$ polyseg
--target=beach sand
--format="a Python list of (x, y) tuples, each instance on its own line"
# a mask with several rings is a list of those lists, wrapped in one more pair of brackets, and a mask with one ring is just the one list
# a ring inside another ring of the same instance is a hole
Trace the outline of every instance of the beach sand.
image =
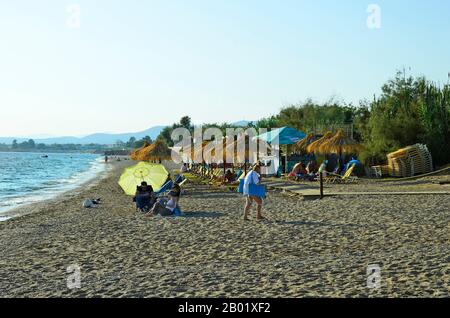
[[(186, 216), (176, 218), (144, 217), (136, 213), (130, 197), (125, 196), (117, 183), (121, 170), (131, 162), (111, 163), (112, 168), (104, 179), (62, 197), (21, 209), (33, 213), (0, 223), (0, 297), (317, 297), (450, 297), (450, 199), (449, 195), (332, 197), (319, 201), (305, 201), (275, 192), (269, 193), (264, 210), (267, 221), (256, 221), (253, 209), (250, 222), (242, 221), (243, 198), (239, 194), (202, 185), (186, 184), (186, 193), (181, 200), (181, 206)], [(381, 269), (381, 286), (377, 289), (367, 288), (367, 266), (376, 263)], [(81, 288), (69, 289), (66, 284), (71, 277), (67, 270), (70, 265), (80, 266)], [(101, 197), (103, 203), (95, 209), (84, 209), (81, 205), (83, 199)], [(363, 181), (357, 191), (363, 191), (366, 186)]]

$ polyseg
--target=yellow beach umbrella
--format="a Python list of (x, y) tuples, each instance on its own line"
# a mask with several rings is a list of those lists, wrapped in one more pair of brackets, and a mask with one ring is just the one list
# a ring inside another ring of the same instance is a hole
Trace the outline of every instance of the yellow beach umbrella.
[(134, 195), (136, 191), (136, 187), (144, 181), (153, 187), (154, 191), (158, 191), (164, 184), (167, 179), (169, 173), (163, 165), (144, 162), (141, 162), (125, 169), (120, 178), (118, 183), (127, 195)]

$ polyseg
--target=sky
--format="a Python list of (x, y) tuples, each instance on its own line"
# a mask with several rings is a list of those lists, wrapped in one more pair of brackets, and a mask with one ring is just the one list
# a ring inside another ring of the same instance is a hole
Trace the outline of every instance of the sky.
[[(156, 125), (176, 123), (183, 115), (189, 115), (195, 123), (252, 120), (275, 114), (284, 106), (311, 98), (319, 103), (333, 98), (358, 105), (360, 100), (373, 98), (374, 94), (379, 94), (381, 86), (399, 70), (405, 68), (410, 75), (424, 75), (432, 81), (447, 83), (450, 66), (450, 1), (434, 0), (344, 0), (79, 0), (0, 0), (0, 136), (80, 136), (98, 132), (137, 132)], [(380, 11), (368, 11), (370, 4), (376, 4)]]

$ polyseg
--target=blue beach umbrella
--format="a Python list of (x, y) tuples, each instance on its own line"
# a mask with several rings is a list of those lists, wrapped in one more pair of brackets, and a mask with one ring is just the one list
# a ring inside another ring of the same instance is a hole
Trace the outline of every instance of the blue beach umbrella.
[(275, 129), (260, 135), (254, 138), (263, 140), (271, 144), (278, 139), (278, 145), (291, 145), (296, 143), (306, 137), (306, 134), (293, 128), (289, 127), (280, 127), (282, 128)]
[(290, 127), (280, 127), (282, 128), (275, 129), (255, 137), (255, 139), (260, 139), (265, 141), (270, 144), (285, 145), (286, 149), (285, 157), (286, 155), (285, 173), (287, 173), (288, 166), (288, 162), (287, 158), (288, 154), (288, 150), (287, 146), (290, 145), (295, 144), (306, 137), (305, 133)]

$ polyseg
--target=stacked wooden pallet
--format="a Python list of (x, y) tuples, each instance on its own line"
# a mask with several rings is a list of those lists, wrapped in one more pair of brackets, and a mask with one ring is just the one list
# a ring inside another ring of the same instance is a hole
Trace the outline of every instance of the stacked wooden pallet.
[(390, 175), (390, 171), (391, 171), (388, 165), (384, 165), (380, 166), (383, 177), (384, 176)]
[(399, 150), (393, 153), (387, 155), (388, 161), (388, 171), (391, 176), (396, 177), (408, 177), (420, 174), (428, 173), (433, 171), (433, 167), (431, 154), (428, 149), (426, 145), (417, 144)]

